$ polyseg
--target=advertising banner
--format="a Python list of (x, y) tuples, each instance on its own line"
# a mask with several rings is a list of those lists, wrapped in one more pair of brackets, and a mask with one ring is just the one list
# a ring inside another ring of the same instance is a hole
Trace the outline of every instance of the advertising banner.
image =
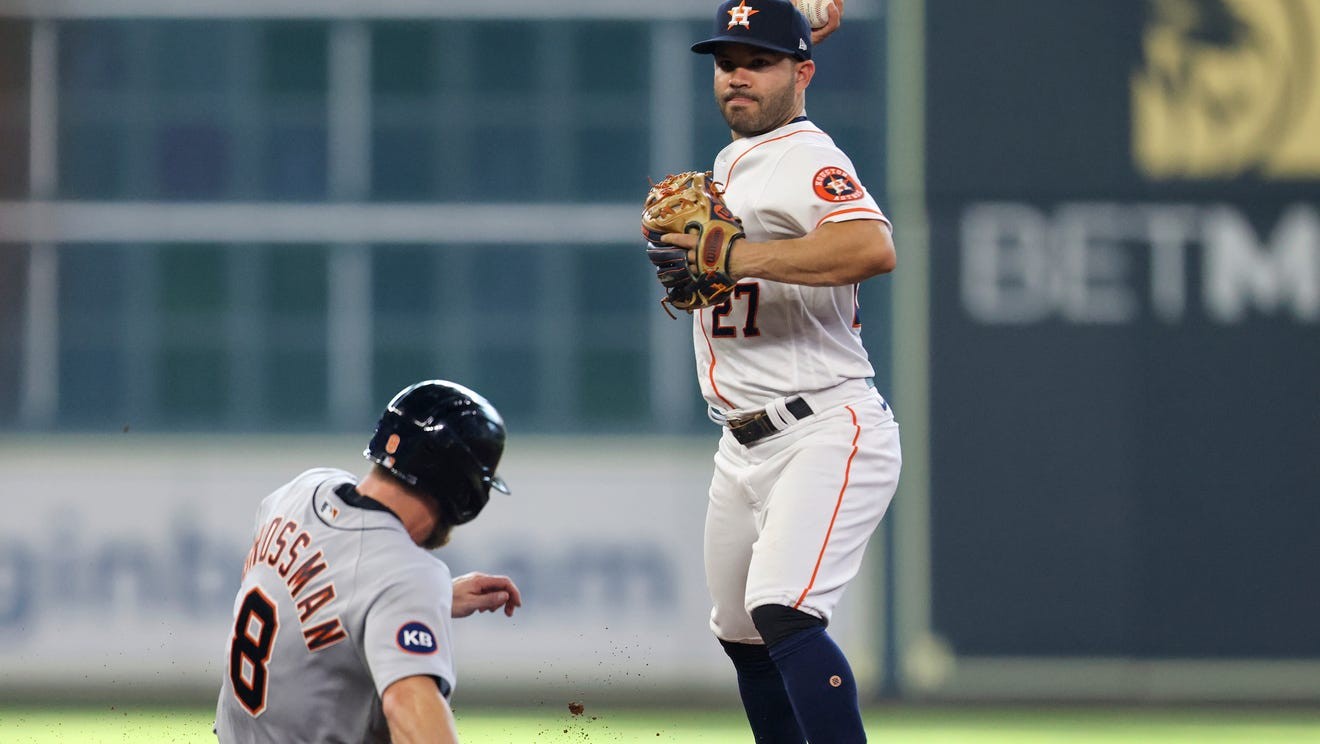
[(1320, 660), (1320, 543), (1313, 534), (1320, 518), (1320, 214), (1320, 3), (1305, 0), (1165, 0), (1082, 3), (1035, 1), (976, 3), (932, 0), (928, 5), (927, 197), (931, 222), (932, 629), (956, 656), (1047, 659), (1113, 657), (1138, 660)]
[[(6, 517), (0, 528), (0, 691), (57, 690), (70, 696), (159, 697), (162, 693), (207, 699), (218, 687), (240, 573), (252, 540), (256, 508), (261, 498), (307, 468), (338, 467), (359, 475), (370, 465), (360, 454), (364, 440), (275, 437), (173, 438), (129, 432), (111, 437), (9, 438), (0, 443), (0, 469), (6, 479)], [(663, 693), (671, 699), (737, 699), (733, 670), (708, 629), (709, 603), (702, 566), (702, 531), (714, 440), (663, 437), (620, 444), (604, 439), (512, 439), (500, 470), (514, 494), (496, 494), (478, 519), (455, 530), (451, 544), (436, 553), (456, 575), (474, 570), (510, 575), (522, 589), (524, 604), (512, 618), (486, 613), (454, 621), (459, 698), (536, 702), (541, 696), (590, 694), (637, 700)], [(864, 576), (855, 582), (831, 627), (852, 656), (865, 685), (874, 681), (879, 639), (869, 624), (872, 582)]]

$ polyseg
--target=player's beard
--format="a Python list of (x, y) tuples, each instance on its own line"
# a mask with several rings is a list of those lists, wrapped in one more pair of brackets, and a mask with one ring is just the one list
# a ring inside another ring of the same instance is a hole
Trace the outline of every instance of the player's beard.
[[(723, 94), (719, 101), (722, 113), (731, 130), (740, 137), (751, 137), (766, 133), (788, 122), (797, 112), (797, 98), (794, 86), (791, 82), (782, 89), (763, 95), (756, 95), (743, 91), (734, 91)], [(748, 98), (754, 101), (754, 105), (743, 104), (736, 106), (730, 105), (730, 98)]]
[(423, 542), (420, 546), (427, 550), (435, 550), (447, 544), (450, 539), (453, 526), (440, 522), (427, 538)]

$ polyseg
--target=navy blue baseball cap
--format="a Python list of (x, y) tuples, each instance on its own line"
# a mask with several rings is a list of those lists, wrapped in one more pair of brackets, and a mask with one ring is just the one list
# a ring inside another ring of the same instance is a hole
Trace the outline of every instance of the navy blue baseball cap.
[(724, 0), (716, 13), (713, 37), (692, 45), (691, 51), (701, 54), (714, 53), (721, 43), (739, 43), (783, 53), (801, 60), (810, 60), (812, 51), (811, 32), (805, 16), (788, 0)]

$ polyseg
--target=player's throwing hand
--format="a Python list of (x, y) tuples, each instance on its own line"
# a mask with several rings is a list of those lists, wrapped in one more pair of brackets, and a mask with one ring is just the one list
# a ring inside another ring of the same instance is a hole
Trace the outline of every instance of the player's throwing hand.
[(829, 19), (823, 27), (811, 30), (811, 38), (813, 46), (819, 44), (826, 38), (839, 28), (841, 24), (844, 6), (844, 0), (832, 0), (828, 9)]

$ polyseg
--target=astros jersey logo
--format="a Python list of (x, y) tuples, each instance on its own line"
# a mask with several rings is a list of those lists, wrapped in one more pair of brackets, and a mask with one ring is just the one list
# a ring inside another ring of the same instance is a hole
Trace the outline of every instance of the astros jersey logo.
[(726, 28), (732, 28), (735, 26), (742, 26), (746, 28), (750, 28), (749, 20), (750, 16), (760, 12), (747, 5), (745, 0), (740, 0), (739, 6), (730, 8), (727, 12), (732, 17)]
[(865, 192), (846, 171), (836, 167), (826, 167), (817, 172), (813, 180), (813, 187), (817, 197), (830, 202), (847, 202), (863, 198)]

